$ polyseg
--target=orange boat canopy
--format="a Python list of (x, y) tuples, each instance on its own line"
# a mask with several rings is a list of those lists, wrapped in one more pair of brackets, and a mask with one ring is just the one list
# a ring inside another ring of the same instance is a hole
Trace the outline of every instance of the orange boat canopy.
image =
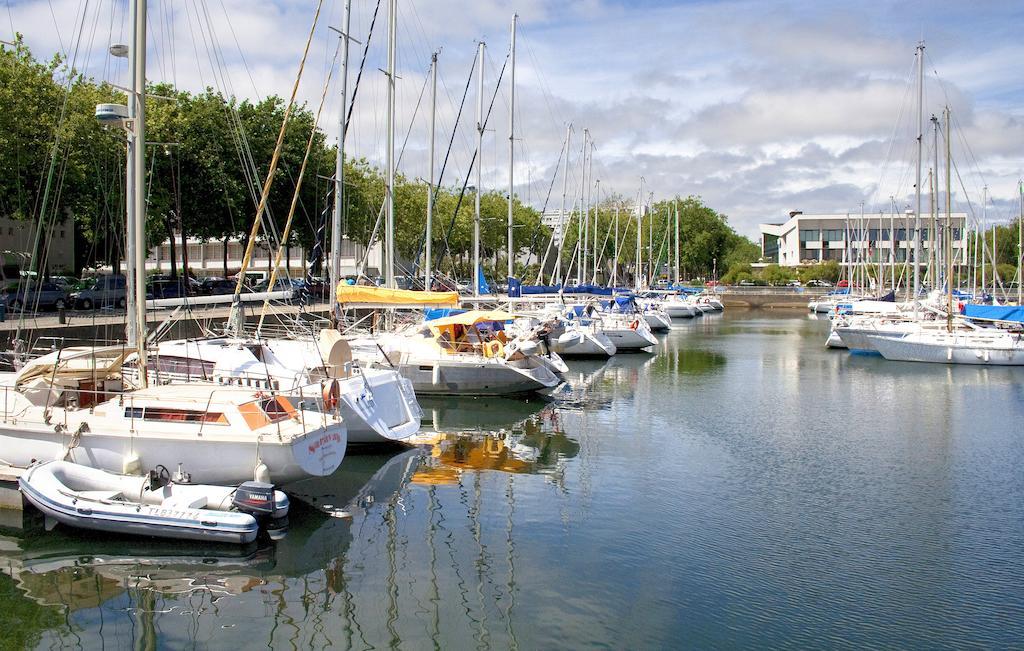
[(457, 307), (459, 303), (459, 296), (457, 292), (439, 292), (390, 289), (370, 286), (352, 285), (340, 283), (336, 291), (336, 299), (338, 303), (345, 305), (356, 305), (367, 308), (378, 307), (400, 307), (404, 306), (417, 308), (430, 307)]

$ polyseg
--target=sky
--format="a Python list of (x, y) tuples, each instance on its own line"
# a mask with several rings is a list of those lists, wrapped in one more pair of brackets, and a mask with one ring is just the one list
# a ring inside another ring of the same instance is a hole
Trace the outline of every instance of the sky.
[[(656, 200), (698, 194), (743, 234), (757, 239), (758, 223), (784, 221), (790, 210), (839, 213), (904, 210), (915, 205), (917, 94), (916, 46), (924, 40), (924, 210), (928, 209), (928, 169), (934, 165), (932, 117), (950, 106), (953, 206), (991, 222), (1012, 220), (1018, 212), (1018, 181), (1024, 172), (1024, 81), (1018, 66), (1024, 55), (1018, 32), (1024, 24), (1024, 2), (872, 1), (859, 3), (820, 1), (633, 2), (597, 0), (472, 0), (419, 2), (396, 0), (396, 143), (401, 152), (399, 171), (412, 179), (429, 177), (430, 88), (426, 81), (432, 52), (439, 51), (435, 169), (448, 157), (442, 184), (462, 184), (475, 149), (478, 78), (469, 78), (479, 42), (484, 41), (484, 110), (494, 101), (483, 135), (481, 181), (484, 189), (508, 190), (510, 70), (497, 80), (509, 53), (511, 16), (518, 15), (515, 81), (514, 187), (518, 196), (538, 208), (559, 209), (563, 192), (562, 149), (570, 123), (568, 174), (564, 176), (567, 208), (578, 202), (583, 184), (582, 146), (586, 133), (594, 144), (588, 186), (593, 199), (617, 196), (632, 204), (641, 191)], [(195, 91), (208, 86), (245, 99), (290, 94), (315, 11), (317, 0), (149, 0), (148, 78)], [(65, 51), (90, 76), (126, 85), (125, 63), (105, 53), (110, 42), (127, 42), (130, 33), (125, 0), (1, 0), (0, 40), (21, 32), (37, 57)], [(381, 165), (385, 154), (387, 1), (383, 2), (367, 47), (376, 0), (352, 0), (348, 95), (350, 100), (365, 47), (366, 54), (346, 141), (346, 152)], [(316, 112), (328, 71), (334, 70), (319, 125), (336, 141), (341, 110), (337, 34), (328, 28), (342, 26), (343, 0), (325, 0), (297, 96)], [(455, 120), (467, 88), (461, 119)], [(946, 162), (940, 160), (940, 186)]]

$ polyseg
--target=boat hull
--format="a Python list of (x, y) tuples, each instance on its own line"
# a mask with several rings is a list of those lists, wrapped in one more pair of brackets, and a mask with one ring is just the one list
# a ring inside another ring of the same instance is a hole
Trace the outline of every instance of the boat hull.
[(37, 461), (64, 459), (87, 466), (121, 474), (134, 465), (142, 472), (162, 465), (172, 473), (180, 465), (190, 475), (193, 482), (212, 484), (236, 484), (256, 478), (262, 466), (266, 468), (272, 481), (277, 484), (284, 484), (309, 477), (329, 474), (337, 468), (344, 456), (347, 440), (345, 429), (316, 430), (285, 443), (269, 441), (226, 441), (213, 438), (163, 438), (84, 432), (75, 440), (69, 432), (58, 433), (52, 428), (0, 423), (0, 458), (13, 466), (26, 467)]
[(254, 541), (258, 534), (258, 523), (252, 515), (235, 511), (222, 511), (184, 506), (84, 498), (82, 493), (69, 490), (45, 470), (51, 464), (43, 464), (29, 469), (19, 480), (19, 488), (27, 500), (48, 518), (70, 527), (113, 533), (205, 542), (244, 544)]
[(610, 357), (616, 353), (616, 347), (607, 336), (600, 333), (580, 332), (568, 332), (551, 341), (552, 349), (563, 357)]
[(672, 318), (692, 318), (704, 313), (691, 306), (692, 305), (667, 303), (663, 305), (664, 311)]
[(643, 315), (647, 324), (652, 331), (660, 332), (664, 332), (669, 330), (671, 326), (671, 321), (669, 316), (656, 313), (644, 313)]
[(401, 375), (411, 381), (417, 395), (455, 395), (478, 396), (518, 395), (554, 389), (561, 381), (548, 369), (542, 366), (522, 370), (506, 364), (480, 363), (452, 363), (447, 360), (440, 359), (418, 363), (398, 365), (397, 369)]
[(1024, 366), (1024, 349), (1017, 347), (1004, 347), (975, 345), (953, 342), (926, 343), (903, 337), (896, 338), (872, 335), (867, 338), (886, 360), (933, 363), (996, 366)]
[(603, 332), (614, 345), (618, 352), (641, 351), (657, 344), (657, 340), (649, 332), (645, 332), (639, 329), (634, 329), (627, 327), (620, 328), (605, 328)]

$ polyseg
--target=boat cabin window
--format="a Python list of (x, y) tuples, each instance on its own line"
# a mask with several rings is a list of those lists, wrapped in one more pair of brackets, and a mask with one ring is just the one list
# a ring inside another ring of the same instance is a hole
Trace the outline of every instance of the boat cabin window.
[(224, 413), (162, 407), (127, 407), (124, 413), (125, 417), (152, 421), (175, 422), (205, 423), (210, 424), (229, 424)]
[(163, 373), (184, 375), (189, 377), (208, 378), (212, 376), (215, 365), (214, 361), (207, 361), (195, 358), (160, 355), (149, 358), (148, 369)]
[(296, 415), (296, 409), (289, 399), (283, 396), (274, 396), (239, 405), (239, 409), (250, 429), (257, 429), (268, 424), (280, 422)]

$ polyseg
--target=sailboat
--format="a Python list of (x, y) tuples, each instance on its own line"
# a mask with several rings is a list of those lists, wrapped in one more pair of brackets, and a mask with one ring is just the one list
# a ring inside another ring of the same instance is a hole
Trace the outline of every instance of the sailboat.
[(133, 0), (133, 45), (129, 50), (134, 74), (127, 107), (99, 105), (95, 114), (100, 121), (126, 127), (129, 140), (126, 191), (129, 200), (127, 249), (129, 262), (127, 346), (63, 348), (30, 361), (16, 373), (0, 378), (4, 400), (0, 432), (0, 460), (19, 467), (43, 460), (63, 459), (122, 474), (142, 474), (154, 469), (176, 469), (179, 478), (200, 483), (238, 483), (249, 480), (284, 482), (333, 472), (341, 462), (347, 445), (347, 429), (338, 409), (336, 379), (325, 379), (321, 384), (330, 408), (314, 411), (269, 387), (230, 387), (207, 382), (148, 387), (148, 374), (139, 373), (136, 386), (127, 383), (123, 371), (128, 354), (134, 355), (140, 367), (146, 367), (145, 274), (145, 214), (144, 177), (145, 107), (146, 0)]
[[(217, 384), (276, 389), (314, 408), (323, 408), (317, 387), (326, 378), (337, 391), (337, 402), (348, 429), (349, 442), (370, 444), (400, 442), (418, 431), (421, 412), (411, 383), (391, 369), (362, 367), (353, 359), (347, 344), (335, 329), (323, 329), (315, 337), (305, 330), (286, 337), (245, 336), (238, 318), (228, 320), (228, 334), (203, 338), (160, 342), (155, 345), (151, 361), (146, 365), (148, 378), (156, 382), (175, 382), (207, 379)], [(335, 199), (332, 216), (331, 281), (336, 284), (340, 282), (340, 258), (343, 203), (341, 199), (344, 149), (344, 116), (340, 125), (338, 158), (336, 162)], [(348, 38), (343, 37), (342, 106), (345, 102), (345, 85), (348, 56)], [(249, 242), (254, 243), (260, 217), (258, 213)], [(125, 364), (137, 372), (138, 360), (131, 358)], [(248, 254), (238, 275), (244, 278)], [(351, 6), (346, 6), (346, 26), (349, 21)]]
[(443, 318), (416, 324), (400, 331), (348, 339), (354, 355), (361, 360), (392, 368), (410, 381), (418, 395), (512, 395), (552, 391), (563, 382), (532, 340), (508, 337), (503, 324), (514, 319), (513, 315), (504, 312), (472, 310)]

